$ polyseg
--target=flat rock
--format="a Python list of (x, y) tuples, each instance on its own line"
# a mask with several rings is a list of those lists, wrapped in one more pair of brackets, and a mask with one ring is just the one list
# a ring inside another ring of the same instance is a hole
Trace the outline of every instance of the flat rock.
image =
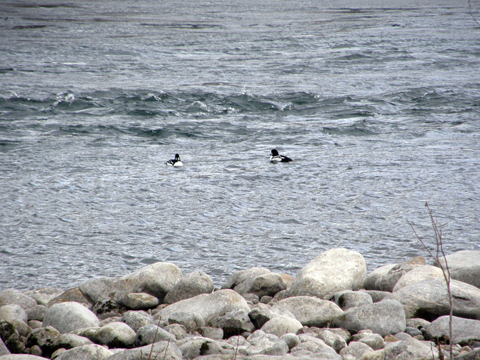
[(391, 268), (387, 274), (380, 277), (375, 283), (375, 290), (385, 291), (392, 292), (397, 282), (402, 276), (410, 271), (416, 267), (425, 265), (425, 257), (415, 257), (395, 266)]
[[(480, 321), (478, 320), (467, 319), (454, 316), (452, 318), (452, 324), (453, 342), (467, 345), (475, 341), (480, 341)], [(449, 316), (442, 316), (437, 319), (424, 328), (429, 339), (445, 338), (449, 339), (449, 326), (450, 320)]]
[(155, 319), (161, 319), (166, 321), (170, 315), (176, 312), (194, 312), (199, 314), (205, 321), (207, 323), (214, 318), (225, 314), (230, 311), (238, 309), (244, 309), (249, 311), (250, 309), (245, 299), (241, 295), (234, 291), (229, 289), (225, 289), (214, 292), (210, 294), (203, 294), (177, 302), (168, 306), (161, 310), (155, 315)]
[(114, 354), (107, 349), (102, 346), (94, 344), (88, 344), (90, 345), (85, 345), (77, 347), (61, 352), (58, 357), (55, 358), (55, 360), (93, 360), (91, 359), (100, 360), (104, 360), (108, 358)]
[(272, 306), (272, 310), (278, 310), (281, 308), (285, 309), (293, 314), (300, 323), (305, 326), (309, 326), (324, 327), (335, 318), (344, 312), (334, 303), (330, 301), (324, 300), (311, 296), (295, 296), (297, 297), (292, 297), (279, 301)]
[(146, 293), (156, 297), (161, 303), (165, 296), (182, 278), (181, 270), (176, 265), (162, 262), (158, 262), (142, 268), (132, 273), (119, 278), (109, 277), (103, 277), (89, 280), (79, 285), (81, 291), (91, 302), (96, 303), (107, 300), (112, 300), (118, 302), (127, 294), (132, 293)]
[[(467, 283), (480, 288), (480, 251), (476, 250), (463, 250), (451, 254), (446, 256), (446, 260), (450, 271), (451, 278)], [(440, 261), (441, 265), (445, 265), (445, 259), (441, 257)]]
[(46, 313), (44, 318), (43, 325), (44, 327), (51, 326), (58, 330), (61, 333), (67, 333), (78, 329), (90, 327), (99, 326), (99, 320), (95, 314), (79, 303), (73, 302), (67, 302), (63, 303), (58, 303), (49, 308)]
[(319, 255), (302, 269), (298, 273), (289, 291), (292, 296), (315, 296), (324, 299), (329, 299), (334, 293), (344, 290), (356, 290), (362, 286), (365, 278), (366, 270), (366, 265), (365, 260), (360, 253), (346, 249), (340, 248), (329, 250)]
[(15, 304), (21, 307), (25, 310), (37, 305), (36, 301), (32, 298), (15, 289), (7, 289), (0, 292), (0, 306)]
[[(449, 306), (448, 295), (445, 281), (438, 278), (431, 278), (408, 285), (389, 295), (386, 299), (393, 299), (399, 301), (404, 306), (405, 312), (407, 318), (413, 318), (417, 317), (432, 321), (441, 316), (449, 314)], [(452, 295), (455, 299), (454, 304), (453, 314), (460, 317), (476, 319), (480, 319), (480, 289), (472, 285), (456, 280), (452, 280), (450, 285)]]
[(164, 303), (170, 304), (202, 294), (208, 294), (213, 292), (214, 288), (213, 280), (208, 275), (200, 271), (196, 271), (186, 275), (168, 292), (169, 293), (165, 296)]
[(334, 319), (333, 326), (340, 327), (349, 331), (359, 331), (365, 329), (369, 329), (382, 336), (393, 334), (404, 331), (406, 323), (405, 313), (402, 304), (394, 300), (385, 300), (380, 302), (351, 309)]
[(425, 265), (423, 266), (419, 266), (404, 274), (396, 283), (393, 289), (393, 292), (397, 291), (406, 286), (416, 282), (431, 278), (439, 278), (443, 279), (444, 277), (443, 273), (441, 269), (437, 267), (429, 265)]
[(150, 309), (154, 308), (159, 305), (159, 300), (155, 297), (149, 294), (145, 293), (129, 293), (120, 300), (120, 304), (131, 310), (141, 310)]

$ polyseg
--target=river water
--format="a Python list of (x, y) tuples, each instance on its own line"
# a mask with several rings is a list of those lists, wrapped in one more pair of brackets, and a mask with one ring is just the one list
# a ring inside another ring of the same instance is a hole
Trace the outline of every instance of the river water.
[[(365, 257), (369, 271), (379, 266), (427, 254), (407, 222), (411, 222), (424, 241), (434, 250), (434, 240), (425, 203), (435, 212), (447, 253), (467, 249), (480, 250), (480, 55), (479, 2), (421, 1), (236, 1), (58, 1), (21, 1), (0, 3), (0, 288), (32, 289), (48, 286), (69, 288), (95, 276), (120, 276), (157, 261), (173, 262), (185, 273), (201, 269), (220, 286), (232, 272), (256, 266), (294, 275), (319, 253), (338, 246), (358, 251)], [(295, 160), (291, 163), (270, 164), (268, 157), (273, 148)], [(185, 166), (177, 169), (164, 164), (178, 152)]]

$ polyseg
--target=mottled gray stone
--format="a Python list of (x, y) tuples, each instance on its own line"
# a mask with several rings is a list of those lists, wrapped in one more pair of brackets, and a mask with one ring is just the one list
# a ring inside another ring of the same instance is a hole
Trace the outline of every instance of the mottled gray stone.
[(135, 346), (142, 346), (154, 343), (160, 341), (176, 341), (175, 336), (171, 334), (165, 330), (153, 324), (149, 324), (142, 327), (137, 331), (135, 341)]
[(170, 304), (202, 294), (208, 294), (213, 292), (214, 288), (213, 280), (208, 275), (200, 271), (196, 271), (186, 275), (168, 292), (169, 293), (165, 296), (164, 303)]
[(364, 282), (366, 271), (366, 265), (365, 260), (361, 254), (357, 252), (341, 248), (339, 249), (331, 249), (319, 255), (302, 269), (298, 273), (290, 289), (291, 296), (315, 296), (324, 299), (329, 299), (334, 293), (344, 290), (356, 290), (360, 288)]
[(338, 317), (333, 321), (333, 325), (347, 330), (360, 331), (358, 330), (369, 329), (383, 336), (400, 332), (405, 330), (406, 322), (405, 313), (402, 304), (397, 301), (391, 300), (385, 300), (380, 302), (351, 309)]
[[(467, 319), (453, 316), (452, 321), (453, 343), (468, 344), (476, 341), (480, 341), (480, 320)], [(427, 337), (431, 339), (445, 338), (449, 338), (449, 330), (450, 316), (441, 316), (429, 325), (425, 327)]]
[(444, 278), (443, 272), (440, 268), (429, 265), (425, 265), (423, 266), (419, 266), (414, 268), (408, 272), (403, 275), (396, 283), (394, 289), (393, 287), (393, 292), (400, 290), (401, 288), (413, 283), (421, 281), (426, 279), (433, 278)]
[(54, 359), (57, 360), (104, 360), (108, 358), (114, 354), (107, 349), (99, 345), (93, 344), (88, 344), (90, 345), (85, 345), (61, 352), (59, 356)]
[(154, 322), (153, 317), (149, 314), (143, 311), (128, 311), (122, 316), (121, 321), (122, 321), (132, 328), (135, 332), (142, 327), (149, 324), (153, 324)]
[(295, 296), (279, 301), (271, 307), (273, 311), (283, 308), (292, 313), (301, 324), (305, 326), (309, 326), (324, 327), (335, 318), (344, 312), (334, 303), (330, 301), (324, 300), (311, 296)]
[(149, 294), (145, 293), (128, 293), (120, 300), (120, 304), (124, 306), (128, 309), (135, 310), (143, 310), (150, 309), (154, 308), (159, 305), (159, 300), (155, 297)]
[(354, 307), (358, 307), (363, 305), (372, 304), (373, 302), (371, 295), (364, 291), (354, 291), (349, 290), (340, 292), (334, 294), (334, 300), (337, 305), (344, 311)]
[(425, 257), (415, 257), (393, 267), (390, 270), (387, 274), (380, 277), (375, 283), (375, 290), (385, 291), (392, 292), (397, 282), (402, 276), (416, 267), (425, 265)]
[(136, 335), (134, 331), (128, 325), (123, 322), (113, 322), (99, 328), (95, 333), (93, 341), (99, 344), (106, 345), (109, 347), (128, 347), (132, 346), (135, 342)]
[(23, 308), (24, 310), (28, 309), (37, 305), (36, 301), (30, 297), (19, 291), (14, 289), (7, 289), (0, 292), (0, 307), (6, 305), (10, 305), (14, 304), (19, 306)]
[(382, 277), (388, 274), (388, 273), (392, 268), (396, 266), (396, 264), (388, 264), (377, 268), (370, 273), (366, 276), (364, 281), (363, 286), (366, 290), (377, 290), (375, 286), (376, 281)]
[(42, 305), (47, 306), (50, 300), (51, 300), (65, 292), (61, 289), (53, 287), (46, 287), (41, 289), (25, 291), (24, 294), (30, 297), (35, 300), (38, 305)]
[(179, 311), (170, 314), (166, 320), (168, 324), (180, 324), (185, 326), (186, 330), (190, 332), (196, 331), (198, 329), (206, 325), (205, 321), (201, 315), (195, 312), (183, 312)]
[(17, 321), (26, 322), (24, 323), (28, 322), (28, 318), (27, 314), (24, 309), (20, 306), (15, 304), (9, 304), (0, 307), (0, 321), (6, 321), (11, 323)]
[(354, 341), (353, 341), (349, 343), (347, 347), (346, 347), (339, 351), (340, 356), (341, 354), (342, 360), (356, 360), (362, 357), (364, 354), (369, 353), (374, 351), (371, 347), (366, 344), (360, 342)]
[(147, 293), (157, 298), (161, 303), (165, 296), (182, 278), (181, 270), (174, 264), (159, 262), (142, 268), (132, 273), (119, 278), (111, 277), (103, 277), (89, 280), (79, 285), (80, 290), (94, 303), (109, 300), (120, 301), (126, 294), (133, 293)]
[(170, 315), (176, 312), (192, 312), (197, 313), (202, 316), (206, 323), (217, 316), (221, 316), (232, 310), (240, 309), (251, 310), (243, 297), (233, 290), (226, 289), (214, 292), (211, 294), (203, 294), (177, 302), (168, 306), (161, 310), (155, 315), (155, 319), (161, 319), (166, 321)]
[[(480, 251), (476, 250), (463, 250), (451, 254), (446, 256), (446, 260), (450, 271), (451, 278), (467, 283), (480, 288)], [(444, 266), (445, 264), (445, 259), (441, 258), (439, 262)]]
[(82, 305), (75, 302), (67, 302), (63, 303), (58, 303), (49, 308), (46, 313), (44, 318), (43, 325), (44, 327), (51, 326), (58, 330), (61, 333), (67, 333), (77, 329), (98, 326), (99, 324), (99, 319), (89, 310)]
[(297, 320), (289, 316), (285, 315), (277, 315), (264, 324), (261, 329), (263, 332), (273, 334), (280, 338), (283, 334), (292, 333), (296, 334), (304, 326)]
[[(435, 319), (441, 316), (449, 314), (449, 304), (446, 284), (444, 280), (437, 278), (430, 278), (425, 280), (408, 285), (391, 294), (387, 299), (393, 299), (399, 301), (403, 305), (407, 318), (420, 317), (430, 321)], [(452, 295), (455, 299), (454, 303), (453, 314), (460, 317), (480, 319), (480, 289), (472, 285), (455, 280), (451, 280), (450, 286)]]

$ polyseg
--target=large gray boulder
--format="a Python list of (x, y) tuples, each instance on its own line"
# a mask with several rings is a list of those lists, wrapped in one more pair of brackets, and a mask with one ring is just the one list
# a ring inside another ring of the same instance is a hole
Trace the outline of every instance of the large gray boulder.
[(311, 327), (312, 326), (321, 328), (326, 326), (332, 320), (344, 312), (334, 303), (330, 301), (324, 300), (311, 296), (297, 296), (284, 299), (276, 303), (272, 306), (272, 310), (279, 310), (282, 308), (292, 313), (295, 317), (302, 325)]
[(394, 300), (385, 300), (380, 302), (362, 306), (357, 308), (353, 308), (333, 320), (333, 326), (342, 328), (346, 330), (355, 332), (366, 329), (369, 329), (382, 336), (405, 331), (406, 323), (405, 313), (402, 304)]
[[(446, 256), (446, 260), (449, 268), (452, 279), (454, 279), (473, 285), (480, 289), (480, 251), (476, 250), (462, 250), (464, 251), (459, 251)], [(441, 258), (439, 262), (445, 267), (445, 259)]]
[(142, 268), (132, 273), (119, 278), (109, 277), (103, 277), (89, 280), (81, 284), (79, 288), (84, 295), (94, 303), (109, 300), (120, 302), (123, 297), (130, 293), (146, 293), (156, 297), (161, 303), (165, 296), (182, 278), (181, 270), (175, 265), (170, 263), (158, 262)]
[(425, 257), (415, 257), (393, 267), (389, 271), (386, 275), (380, 277), (375, 283), (375, 290), (385, 291), (392, 292), (398, 280), (405, 274), (417, 267), (421, 266), (425, 266)]
[(32, 298), (15, 289), (7, 289), (0, 292), (0, 307), (6, 305), (14, 304), (20, 306), (25, 310), (33, 307), (37, 305), (36, 301)]
[[(467, 344), (480, 341), (480, 321), (478, 320), (467, 319), (454, 316), (452, 318), (452, 323), (453, 343)], [(449, 326), (450, 322), (450, 316), (441, 316), (430, 324), (426, 326), (425, 330), (428, 337), (433, 340), (444, 337), (446, 338), (450, 338)]]
[(249, 293), (255, 294), (260, 298), (263, 296), (272, 296), (281, 291), (287, 289), (288, 284), (283, 275), (271, 272), (270, 270), (262, 268), (252, 268), (232, 274), (222, 288), (231, 288), (243, 295)]
[(419, 266), (404, 274), (396, 283), (393, 289), (393, 292), (397, 291), (406, 286), (416, 282), (422, 281), (426, 279), (433, 278), (440, 278), (440, 279), (444, 278), (443, 272), (440, 268), (429, 265), (425, 265), (423, 266)]
[[(439, 278), (431, 278), (408, 285), (391, 294), (386, 298), (399, 301), (403, 305), (405, 312), (407, 318), (412, 318), (419, 317), (427, 320), (432, 321), (441, 316), (449, 314), (449, 304), (447, 288), (445, 281)], [(456, 280), (451, 280), (451, 292), (454, 299), (454, 303), (453, 314), (460, 317), (476, 319), (480, 319), (480, 289), (472, 285)]]
[(176, 284), (168, 293), (165, 298), (163, 303), (170, 304), (202, 294), (206, 294), (211, 293), (214, 289), (214, 284), (212, 279), (208, 275), (203, 272), (199, 271), (195, 271), (187, 275)]
[(210, 294), (203, 294), (177, 302), (168, 306), (161, 310), (155, 315), (155, 319), (162, 319), (163, 321), (167, 321), (170, 315), (176, 312), (194, 312), (202, 316), (206, 323), (216, 317), (221, 316), (232, 310), (241, 309), (250, 310), (250, 309), (245, 299), (235, 291), (228, 289), (227, 289), (214, 292)]
[(61, 333), (66, 333), (83, 328), (99, 326), (99, 320), (96, 315), (82, 305), (75, 302), (67, 302), (63, 303), (58, 303), (49, 308), (46, 312), (43, 323), (43, 327), (51, 326), (58, 330)]
[(302, 269), (298, 273), (289, 291), (292, 296), (315, 296), (324, 299), (329, 299), (334, 293), (344, 290), (356, 290), (362, 286), (365, 278), (366, 270), (366, 261), (360, 253), (346, 249), (340, 248), (329, 250), (319, 255)]
[(94, 344), (88, 344), (90, 345), (85, 345), (73, 348), (69, 350), (64, 351), (59, 354), (59, 356), (55, 357), (55, 360), (93, 360), (91, 359), (100, 360), (104, 360), (108, 358), (114, 354), (107, 349), (102, 346)]

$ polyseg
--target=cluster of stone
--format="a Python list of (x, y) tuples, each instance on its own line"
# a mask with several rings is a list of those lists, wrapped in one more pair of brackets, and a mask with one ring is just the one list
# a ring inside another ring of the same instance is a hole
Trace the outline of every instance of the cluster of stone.
[[(426, 265), (424, 257), (417, 257), (401, 263), (383, 266), (366, 275), (366, 264), (363, 256), (357, 252), (340, 248), (323, 252), (300, 270), (296, 277), (272, 272), (264, 268), (253, 268), (233, 273), (221, 289), (215, 289), (212, 279), (204, 272), (194, 272), (184, 276), (178, 267), (169, 263), (155, 263), (122, 277), (102, 277), (89, 280), (68, 291), (51, 288), (22, 292), (11, 289), (0, 291), (0, 360), (38, 360), (47, 358), (59, 360), (228, 359), (328, 359), (335, 360), (418, 359), (447, 359), (451, 350), (458, 360), (480, 359), (480, 251), (460, 251), (446, 257), (451, 280), (447, 282), (440, 266)], [(453, 303), (453, 337), (449, 339), (450, 299)]]

